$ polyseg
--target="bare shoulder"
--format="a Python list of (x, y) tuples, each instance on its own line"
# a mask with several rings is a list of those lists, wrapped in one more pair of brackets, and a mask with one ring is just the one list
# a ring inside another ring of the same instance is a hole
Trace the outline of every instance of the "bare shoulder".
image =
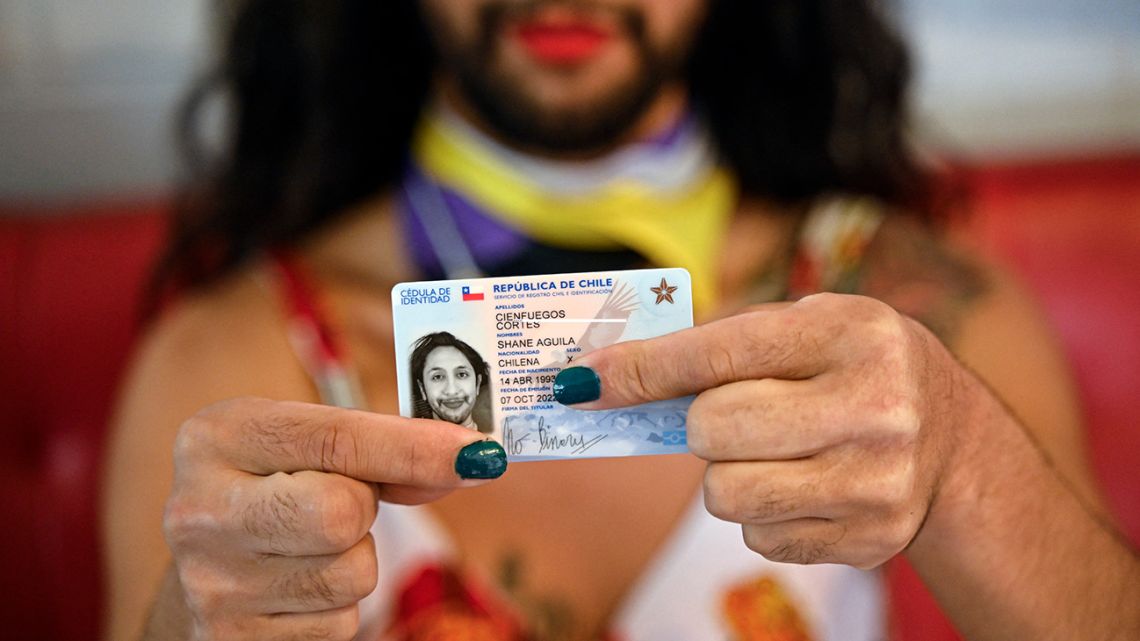
[(1098, 502), (1086, 458), (1086, 448), (1076, 388), (1059, 340), (1034, 298), (1012, 273), (911, 220), (887, 219), (868, 252), (861, 292), (880, 299), (924, 324), (946, 344), (963, 363), (987, 383), (1025, 427), (1058, 468), (1088, 501)]
[(125, 391), (128, 396), (133, 392), (162, 397), (165, 402), (192, 406), (241, 395), (255, 395), (279, 398), (294, 398), (307, 392), (308, 386), (288, 343), (284, 318), (270, 288), (259, 283), (257, 270), (238, 273), (213, 286), (185, 297), (158, 319), (140, 344)]

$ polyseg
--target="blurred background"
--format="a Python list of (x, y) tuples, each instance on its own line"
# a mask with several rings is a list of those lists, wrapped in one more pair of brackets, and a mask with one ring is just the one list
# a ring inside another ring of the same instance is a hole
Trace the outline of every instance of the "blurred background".
[[(98, 490), (107, 422), (117, 382), (139, 329), (139, 289), (161, 241), (179, 168), (172, 125), (175, 106), (210, 54), (207, 0), (0, 0), (0, 513), (11, 521), (0, 533), (0, 615), (6, 639), (94, 639), (102, 607), (97, 520)], [(1074, 366), (1087, 418), (1091, 458), (1114, 513), (1128, 537), (1140, 545), (1140, 417), (1135, 398), (1140, 385), (1140, 57), (1140, 3), (1136, 0), (896, 0), (899, 24), (912, 43), (917, 60), (915, 137), (926, 150), (951, 162), (973, 215), (955, 223), (958, 234), (1021, 276), (1041, 301)], [(890, 568), (893, 639), (932, 641), (955, 637), (904, 564)]]
[[(170, 112), (207, 52), (207, 2), (200, 0), (0, 0), (0, 200), (35, 202), (162, 193), (175, 175), (176, 159), (171, 142)], [(935, 150), (976, 160), (1038, 159), (1140, 149), (1140, 3), (1133, 0), (896, 0), (903, 28), (916, 50), (918, 69), (915, 99), (920, 115), (918, 137)]]

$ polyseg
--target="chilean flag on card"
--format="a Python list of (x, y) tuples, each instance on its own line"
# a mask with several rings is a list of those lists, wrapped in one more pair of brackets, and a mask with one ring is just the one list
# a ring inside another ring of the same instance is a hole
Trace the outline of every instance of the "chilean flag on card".
[(484, 294), (481, 287), (462, 286), (461, 291), (463, 301), (484, 301)]

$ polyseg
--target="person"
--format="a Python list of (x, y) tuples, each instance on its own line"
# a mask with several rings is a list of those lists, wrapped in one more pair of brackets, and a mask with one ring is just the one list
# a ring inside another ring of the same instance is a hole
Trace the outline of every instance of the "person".
[[(160, 292), (177, 292), (145, 337), (125, 385), (109, 456), (105, 512), (111, 638), (292, 639), (881, 638), (883, 600), (873, 568), (902, 552), (910, 561), (969, 639), (1126, 639), (1140, 635), (1140, 571), (1135, 553), (1113, 532), (1089, 476), (1072, 385), (1051, 333), (1013, 279), (931, 231), (923, 173), (905, 144), (905, 51), (870, 2), (811, 0), (454, 1), (248, 0), (230, 8), (227, 47), (185, 124), (191, 127), (219, 88), (230, 113), (223, 148), (193, 147), (202, 171), (189, 191), (158, 278)], [(394, 283), (452, 274), (584, 271), (648, 265), (688, 267), (701, 322), (696, 328), (653, 340), (622, 343), (578, 357), (558, 385), (560, 401), (590, 410), (692, 393), (688, 455), (506, 465), (501, 446), (451, 422), (397, 417), (389, 290)], [(360, 393), (334, 407), (333, 387)]]
[(414, 381), (412, 403), (414, 417), (443, 420), (481, 432), (491, 432), (490, 428), (475, 418), (476, 404), (480, 398), (486, 399), (487, 364), (472, 347), (448, 332), (435, 332), (422, 337), (414, 344), (410, 360), (411, 380)]

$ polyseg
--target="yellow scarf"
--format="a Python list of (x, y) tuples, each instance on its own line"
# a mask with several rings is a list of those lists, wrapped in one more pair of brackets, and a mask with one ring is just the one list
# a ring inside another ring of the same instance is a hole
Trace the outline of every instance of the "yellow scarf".
[(694, 306), (699, 310), (709, 310), (718, 297), (716, 269), (723, 238), (738, 197), (736, 181), (727, 170), (718, 166), (708, 167), (689, 183), (665, 189), (626, 178), (611, 179), (588, 193), (553, 194), (522, 174), (469, 131), (434, 114), (424, 119), (416, 134), (411, 151), (420, 169), (442, 186), (462, 194), (473, 203), (540, 242), (565, 248), (598, 251), (623, 248), (633, 249), (657, 266), (686, 268), (692, 276)]

